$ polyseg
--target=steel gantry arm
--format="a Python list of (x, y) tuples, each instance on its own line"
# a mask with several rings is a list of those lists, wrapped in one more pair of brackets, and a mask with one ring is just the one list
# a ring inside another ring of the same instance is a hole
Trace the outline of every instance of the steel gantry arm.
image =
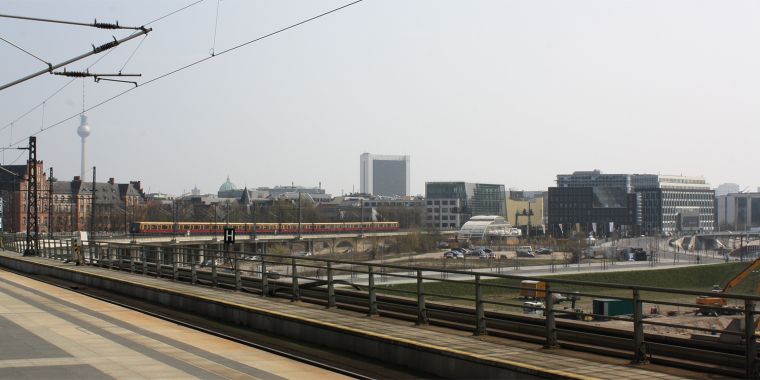
[(53, 73), (53, 70), (57, 69), (90, 56), (100, 53), (117, 46), (120, 44), (140, 36), (148, 34), (153, 29), (149, 28), (141, 28), (140, 30), (126, 37), (119, 40), (115, 39), (100, 46), (93, 46), (92, 50), (88, 52), (58, 64), (49, 64), (49, 67), (24, 77), (1, 86), (0, 87), (0, 91), (38, 76), (47, 73)]
[[(737, 286), (746, 279), (749, 275), (751, 273), (759, 268), (760, 268), (760, 258), (758, 258), (749, 265), (726, 284), (722, 291), (727, 292)], [(756, 294), (760, 294), (760, 284), (758, 284), (758, 288), (754, 289)]]

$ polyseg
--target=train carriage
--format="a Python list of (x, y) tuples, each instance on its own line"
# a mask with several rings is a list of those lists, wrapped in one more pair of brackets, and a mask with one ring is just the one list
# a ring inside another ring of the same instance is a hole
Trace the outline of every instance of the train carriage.
[(153, 235), (172, 234), (195, 235), (222, 234), (225, 228), (235, 228), (238, 234), (251, 234), (255, 233), (264, 235), (287, 234), (326, 234), (372, 232), (391, 232), (399, 230), (399, 222), (355, 222), (333, 223), (300, 223), (273, 223), (229, 223), (219, 222), (215, 223), (197, 222), (179, 222), (175, 224), (170, 222), (134, 222), (131, 227), (131, 233), (142, 235)]

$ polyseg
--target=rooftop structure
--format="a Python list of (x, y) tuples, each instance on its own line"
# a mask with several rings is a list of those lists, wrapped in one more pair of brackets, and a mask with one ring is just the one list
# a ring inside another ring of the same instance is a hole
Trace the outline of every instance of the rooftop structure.
[(520, 231), (507, 223), (504, 217), (493, 215), (486, 215), (482, 216), (475, 216), (471, 218), (462, 226), (458, 234), (458, 239), (464, 241), (470, 240), (485, 241), (494, 238), (514, 236), (520, 236)]

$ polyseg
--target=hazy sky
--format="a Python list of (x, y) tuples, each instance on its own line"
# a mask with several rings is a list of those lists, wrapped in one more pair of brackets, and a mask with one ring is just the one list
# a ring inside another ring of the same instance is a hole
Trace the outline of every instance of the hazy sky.
[[(760, 1), (606, 1), (417, 1), (367, 0), (344, 10), (213, 59), (133, 91), (88, 112), (92, 133), (88, 140), (88, 166), (97, 165), (99, 179), (142, 180), (145, 190), (180, 193), (196, 185), (204, 192), (215, 192), (228, 174), (237, 185), (252, 187), (294, 184), (323, 187), (335, 195), (359, 188), (359, 157), (362, 152), (411, 155), (412, 193), (424, 193), (424, 181), (458, 180), (495, 183), (527, 190), (551, 187), (557, 173), (596, 169), (608, 172), (702, 175), (714, 186), (726, 181), (757, 188), (760, 112)], [(36, 110), (8, 127), (9, 123), (66, 84), (69, 78), (45, 75), (0, 92), (0, 147), (82, 111), (82, 82), (87, 107), (127, 89), (131, 85), (78, 79), (50, 100)], [(122, 72), (142, 74), (141, 83), (210, 54), (218, 1), (207, 0), (159, 22)], [(221, 0), (216, 41), (217, 52), (344, 4), (340, 1), (280, 1)], [(141, 25), (193, 1), (63, 1), (7, 0), (0, 2), (0, 13), (81, 21), (118, 21), (123, 25)], [(58, 63), (129, 32), (0, 19), (0, 36), (49, 61)], [(39, 157), (55, 169), (56, 177), (69, 180), (79, 172), (78, 117), (38, 135)], [(0, 82), (6, 83), (43, 68), (43, 64), (0, 40)], [(103, 73), (118, 72), (141, 39), (137, 39), (117, 48), (89, 70)], [(82, 70), (103, 54), (67, 66), (71, 70)], [(21, 152), (6, 150), (3, 163), (11, 163)]]

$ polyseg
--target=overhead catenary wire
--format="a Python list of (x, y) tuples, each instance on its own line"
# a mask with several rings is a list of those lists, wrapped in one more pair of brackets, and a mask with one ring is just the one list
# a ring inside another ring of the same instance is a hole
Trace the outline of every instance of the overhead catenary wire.
[[(40, 103), (32, 107), (12, 121), (0, 128), (0, 132), (8, 128), (15, 123), (19, 121), (39, 108), (45, 103), (49, 101), (67, 87), (77, 80), (77, 77), (69, 81), (65, 84), (59, 88), (46, 98)], [(87, 67), (87, 69), (91, 68), (98, 63), (112, 52), (114, 50), (109, 50), (101, 56), (94, 62)]]
[(131, 60), (134, 56), (137, 51), (142, 45), (145, 40), (146, 40), (148, 35), (147, 34), (143, 36), (143, 39), (141, 39), (137, 46), (129, 56), (123, 65), (119, 70), (118, 72), (121, 73), (126, 66)]
[(212, 46), (210, 50), (210, 55), (215, 55), (215, 45), (216, 41), (218, 24), (219, 20), (219, 11), (221, 0), (217, 0), (216, 14), (215, 18), (215, 22), (212, 41)]
[(175, 14), (185, 10), (193, 6), (205, 1), (206, 0), (198, 0), (194, 2), (180, 8), (174, 11), (168, 13), (155, 19), (144, 24), (142, 25), (146, 26), (150, 25), (154, 23), (162, 20)]
[(75, 21), (60, 20), (23, 16), (0, 14), (0, 18), (5, 18), (18, 19), (22, 20), (43, 22), (64, 24), (68, 25), (83, 26), (92, 27), (102, 29), (122, 29), (139, 30), (143, 28), (142, 26), (138, 27), (127, 26), (123, 26), (119, 25), (118, 21), (114, 23), (110, 23), (98, 22), (96, 18), (92, 23), (74, 22)]
[[(103, 100), (87, 108), (84, 112), (97, 108), (114, 100), (132, 91), (187, 69), (204, 62), (273, 36), (342, 10), (359, 3), (365, 0), (356, 0), (351, 2), (285, 27), (226, 49), (212, 56), (208, 56), (179, 67), (151, 79), (136, 86), (125, 90), (117, 94)], [(50, 129), (54, 128), (76, 117), (81, 113), (77, 113), (56, 122), (46, 127), (41, 131), (31, 134), (31, 136), (35, 136)], [(22, 139), (12, 144), (11, 146), (18, 145), (26, 140)], [(0, 150), (13, 149), (9, 147), (7, 148), (0, 148)]]
[[(42, 106), (42, 104), (50, 100), (76, 80), (77, 79), (72, 79), (50, 95), (41, 102), (34, 106), (12, 121), (0, 128), (0, 132), (10, 127), (13, 123), (17, 122)], [(151, 25), (164, 19), (172, 16), (189, 8), (205, 1), (206, 0), (197, 0), (180, 8), (163, 15), (148, 22), (143, 24), (145, 26)], [(97, 60), (86, 68), (91, 68), (107, 56), (114, 51), (109, 49), (104, 55), (100, 56)]]
[(24, 49), (17, 45), (2, 37), (0, 37), (0, 41), (1, 40), (16, 48), (21, 51), (43, 63), (49, 67), (52, 67), (51, 63), (48, 62), (42, 59), (36, 55)]

